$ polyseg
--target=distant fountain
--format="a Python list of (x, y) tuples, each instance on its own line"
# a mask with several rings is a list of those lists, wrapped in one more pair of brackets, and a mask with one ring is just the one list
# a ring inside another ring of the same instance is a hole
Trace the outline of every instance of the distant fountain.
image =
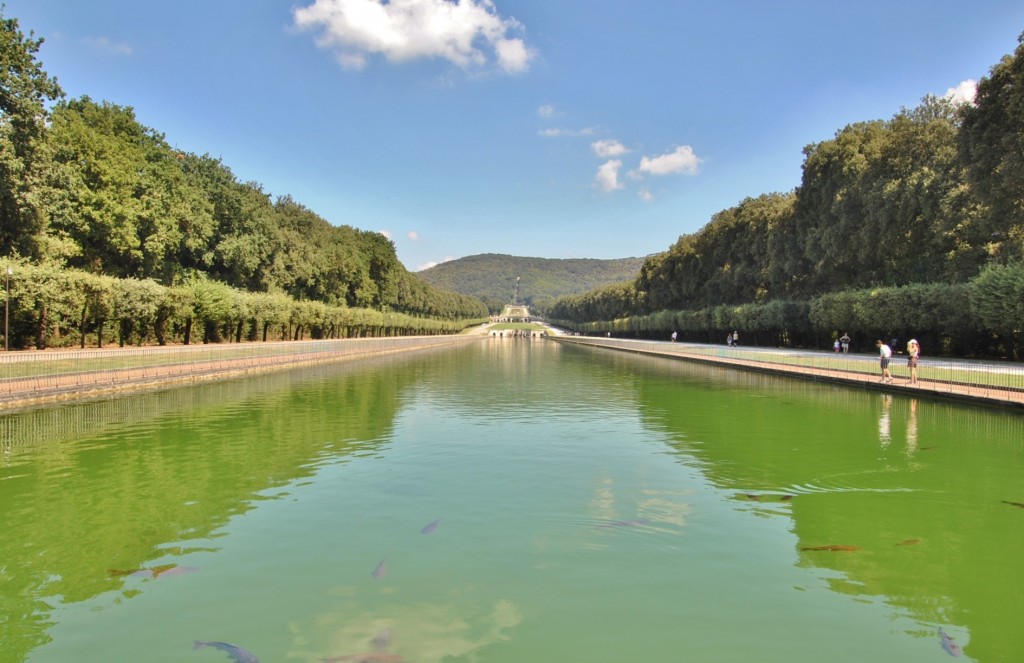
[(520, 277), (517, 275), (514, 294), (512, 303), (505, 305), (499, 319), (506, 322), (531, 322), (531, 315), (527, 306), (519, 303), (520, 293)]

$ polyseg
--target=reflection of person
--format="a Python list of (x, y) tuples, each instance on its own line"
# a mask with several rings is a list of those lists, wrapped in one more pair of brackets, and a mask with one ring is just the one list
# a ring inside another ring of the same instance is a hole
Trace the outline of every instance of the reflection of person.
[(879, 382), (892, 382), (892, 376), (889, 369), (889, 365), (892, 355), (892, 351), (890, 347), (882, 342), (882, 340), (877, 340), (876, 345), (880, 353), (880, 365), (882, 378)]
[(843, 336), (839, 340), (841, 344), (843, 355), (847, 354), (849, 349), (849, 345), (851, 340), (847, 332), (844, 332)]
[(912, 339), (907, 343), (908, 365), (910, 372), (909, 384), (918, 384), (918, 361), (920, 354), (920, 347), (916, 339)]
[(882, 411), (879, 416), (878, 427), (880, 444), (883, 449), (888, 447), (891, 441), (890, 417), (891, 419), (890, 409), (892, 402), (892, 396), (887, 394), (882, 396)]
[(907, 452), (908, 456), (913, 454), (917, 450), (918, 438), (917, 409), (917, 399), (910, 399), (909, 408), (909, 415), (907, 425)]

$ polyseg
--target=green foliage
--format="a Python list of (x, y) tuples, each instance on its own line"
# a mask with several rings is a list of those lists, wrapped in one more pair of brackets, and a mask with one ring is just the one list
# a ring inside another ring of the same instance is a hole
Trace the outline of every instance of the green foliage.
[(67, 269), (54, 262), (39, 263), (14, 258), (2, 266), (12, 266), (10, 281), (10, 348), (86, 345), (86, 341), (102, 346), (114, 332), (121, 344), (145, 343), (154, 338), (158, 343), (227, 342), (335, 338), (421, 334), (455, 333), (488, 320), (482, 303), (474, 299), (478, 317), (455, 316), (455, 308), (448, 309), (449, 317), (420, 317), (397, 312), (333, 305), (313, 300), (296, 300), (282, 293), (250, 293), (210, 279), (201, 273), (191, 274), (183, 284), (169, 287), (150, 279), (119, 279), (78, 270)]
[(978, 85), (975, 105), (962, 106), (963, 125), (959, 142), (961, 157), (966, 165), (972, 192), (986, 207), (983, 220), (988, 242), (987, 249), (994, 255), (1020, 259), (1024, 254), (1024, 33), (1014, 54), (1004, 57)]
[(64, 96), (55, 78), (47, 75), (36, 57), (43, 39), (36, 39), (32, 33), (27, 36), (21, 31), (17, 20), (3, 16), (3, 8), (0, 4), (0, 252), (7, 254), (14, 252), (37, 258), (43, 254), (43, 230), (46, 211), (39, 191), (48, 174), (48, 164), (41, 146), (47, 114), (46, 103)]

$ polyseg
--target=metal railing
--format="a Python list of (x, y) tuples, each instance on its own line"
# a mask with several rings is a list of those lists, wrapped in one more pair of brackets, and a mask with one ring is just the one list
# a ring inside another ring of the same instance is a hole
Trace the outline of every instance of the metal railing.
[(129, 384), (178, 379), (288, 365), (327, 362), (360, 356), (455, 344), (480, 338), (466, 335), (394, 337), (309, 341), (197, 345), (165, 347), (132, 347), (97, 350), (70, 350), (5, 353), (0, 356), (0, 400), (27, 398), (47, 393), (113, 387)]
[[(555, 340), (572, 342), (642, 353), (756, 366), (800, 372), (810, 370), (838, 377), (847, 376), (858, 381), (867, 381), (880, 375), (879, 356), (875, 354), (849, 354), (738, 346), (734, 347), (699, 344), (575, 336), (562, 336)], [(941, 393), (965, 393), (1000, 400), (1024, 400), (1024, 366), (1009, 363), (925, 357), (919, 360), (918, 373), (922, 388)], [(905, 356), (894, 355), (890, 364), (892, 374), (899, 383), (906, 384), (909, 372)]]

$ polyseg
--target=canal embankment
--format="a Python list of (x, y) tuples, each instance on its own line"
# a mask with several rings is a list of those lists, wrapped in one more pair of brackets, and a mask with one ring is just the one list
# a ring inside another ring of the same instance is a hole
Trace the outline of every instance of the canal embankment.
[(789, 376), (802, 379), (845, 384), (866, 389), (934, 397), (1016, 409), (1024, 412), (1024, 366), (1004, 363), (921, 357), (918, 383), (911, 385), (905, 356), (894, 356), (890, 366), (894, 379), (890, 382), (881, 382), (879, 358), (876, 354), (849, 354), (781, 349), (668, 342), (564, 335), (548, 337), (553, 341), (617, 351), (659, 356), (752, 371)]
[(336, 362), (397, 353), (453, 347), (482, 340), (483, 335), (456, 335), (395, 337), (256, 343), (194, 345), (163, 347), (121, 347), (106, 349), (86, 349), (0, 353), (0, 409), (7, 410), (36, 404), (98, 397), (106, 394), (228, 378), (304, 366)]

